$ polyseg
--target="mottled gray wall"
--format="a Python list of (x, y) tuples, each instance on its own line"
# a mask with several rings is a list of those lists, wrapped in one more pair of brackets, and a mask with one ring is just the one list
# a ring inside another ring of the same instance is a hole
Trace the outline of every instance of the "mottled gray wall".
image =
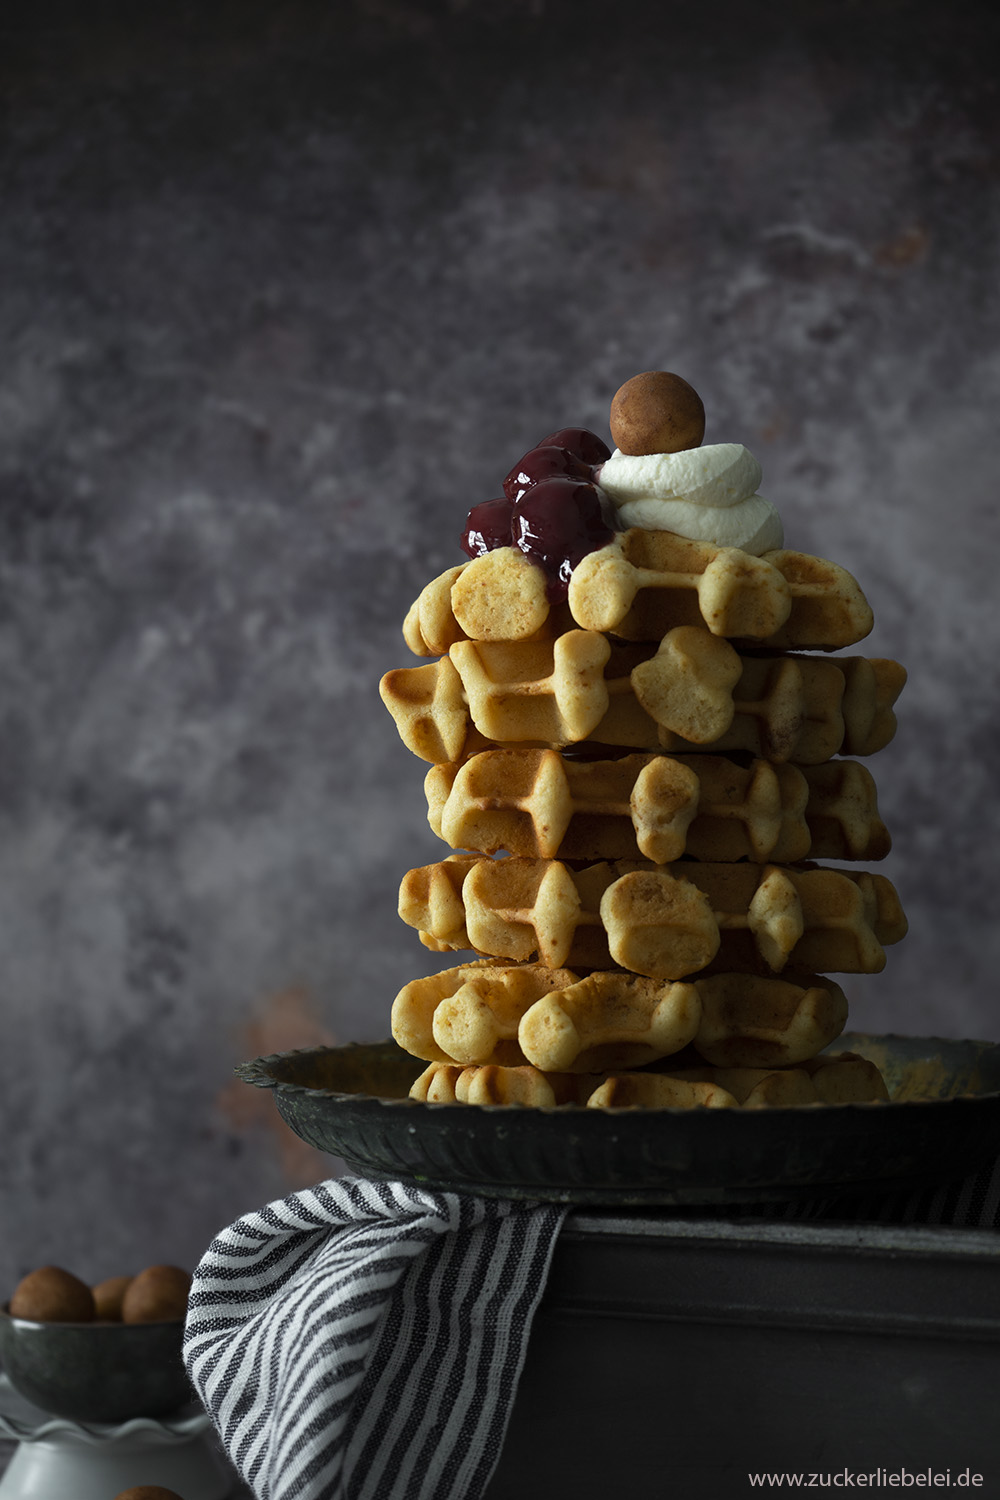
[(398, 984), (441, 965), (394, 916), (398, 878), (438, 849), (423, 820), (422, 767), (403, 750), (375, 692), (380, 673), (408, 661), (398, 624), (421, 583), (454, 561), (465, 514), (545, 429), (578, 422), (605, 431), (608, 400), (622, 379), (650, 366), (680, 370), (704, 395), (711, 441), (742, 440), (760, 459), (791, 544), (836, 558), (859, 576), (877, 611), (871, 649), (910, 667), (898, 740), (873, 763), (897, 846), (886, 867), (907, 904), (913, 931), (881, 977), (848, 985), (862, 1028), (996, 1036), (997, 704), (998, 123), (995, 7), (881, 0), (817, 5), (381, 0), (270, 6), (247, 1), (114, 24), (108, 15), (3, 22), (0, 249), (0, 910), (3, 914), (0, 1203), (2, 1279), (52, 1258), (94, 1277), (162, 1258), (191, 1262), (222, 1221), (327, 1169), (278, 1125), (268, 1099), (229, 1081), (240, 1057), (320, 1039), (380, 1038)]

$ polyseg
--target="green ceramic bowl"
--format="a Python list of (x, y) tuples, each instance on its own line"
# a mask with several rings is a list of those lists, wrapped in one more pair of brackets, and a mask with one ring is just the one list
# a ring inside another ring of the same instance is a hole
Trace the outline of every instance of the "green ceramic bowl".
[(0, 1360), (12, 1385), (22, 1396), (46, 1412), (76, 1421), (109, 1424), (120, 1423), (136, 1417), (159, 1417), (176, 1411), (194, 1398), (181, 1357), (183, 1326), (181, 1321), (141, 1324), (36, 1322), (12, 1317), (5, 1307), (0, 1313)]

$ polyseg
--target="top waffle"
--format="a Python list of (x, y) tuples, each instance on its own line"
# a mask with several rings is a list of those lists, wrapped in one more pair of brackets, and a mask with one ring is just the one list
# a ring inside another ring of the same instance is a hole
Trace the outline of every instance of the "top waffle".
[(827, 560), (784, 549), (756, 557), (740, 550), (691, 541), (674, 534), (631, 529), (583, 559), (572, 572), (567, 606), (549, 607), (544, 573), (516, 547), (501, 547), (445, 572), (425, 587), (407, 615), (403, 629), (407, 644), (418, 656), (443, 655), (459, 640), (510, 641), (548, 638), (573, 625), (638, 641), (657, 641), (677, 625), (701, 625), (717, 636), (779, 648), (839, 649), (859, 642), (872, 630), (872, 611), (857, 583), (846, 570)]

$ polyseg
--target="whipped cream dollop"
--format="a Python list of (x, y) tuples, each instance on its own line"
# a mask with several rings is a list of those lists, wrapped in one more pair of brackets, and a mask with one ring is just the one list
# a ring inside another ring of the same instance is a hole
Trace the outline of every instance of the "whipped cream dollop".
[(762, 476), (760, 465), (743, 445), (727, 443), (690, 448), (679, 452), (632, 456), (616, 451), (595, 473), (596, 482), (617, 508), (617, 524), (623, 531), (633, 527), (674, 532), (687, 538), (740, 549), (758, 555), (783, 546), (783, 527), (775, 506), (756, 492)]

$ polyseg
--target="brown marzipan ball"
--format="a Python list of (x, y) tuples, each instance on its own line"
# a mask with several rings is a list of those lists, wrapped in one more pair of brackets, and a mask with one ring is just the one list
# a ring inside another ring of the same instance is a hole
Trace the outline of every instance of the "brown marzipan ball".
[(611, 435), (622, 454), (635, 456), (659, 453), (673, 453), (700, 446), (705, 433), (705, 415), (703, 403), (695, 390), (678, 375), (662, 371), (651, 371), (637, 375), (620, 387), (612, 401), (610, 416)]
[(174, 1490), (157, 1485), (139, 1485), (120, 1492), (113, 1500), (184, 1500)]
[(133, 1278), (123, 1275), (108, 1278), (93, 1287), (92, 1291), (97, 1319), (104, 1321), (122, 1321), (122, 1303), (125, 1292)]
[(190, 1273), (176, 1266), (156, 1265), (145, 1269), (133, 1278), (125, 1293), (122, 1304), (122, 1320), (126, 1323), (143, 1323), (182, 1320), (186, 1315), (188, 1293), (191, 1281)]
[(88, 1286), (70, 1273), (58, 1267), (46, 1266), (33, 1271), (22, 1279), (11, 1298), (9, 1310), (13, 1317), (36, 1322), (92, 1322), (95, 1315), (94, 1299)]

